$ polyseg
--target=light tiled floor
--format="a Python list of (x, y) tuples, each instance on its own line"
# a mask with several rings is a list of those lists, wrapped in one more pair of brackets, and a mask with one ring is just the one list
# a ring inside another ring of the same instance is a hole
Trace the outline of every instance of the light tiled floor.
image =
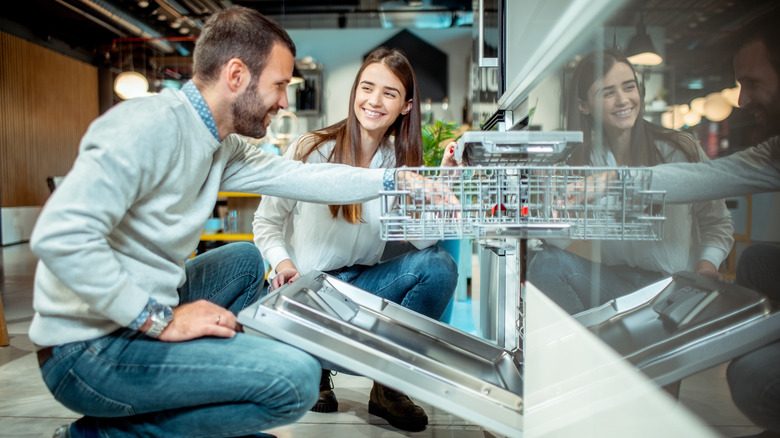
[[(1, 247), (0, 284), (11, 343), (9, 347), (0, 347), (0, 437), (50, 437), (56, 427), (74, 420), (80, 416), (56, 403), (42, 382), (34, 353), (35, 349), (26, 334), (32, 315), (31, 296), (34, 259), (26, 243)], [(331, 414), (308, 413), (300, 422), (269, 431), (281, 438), (355, 438), (359, 437), (386, 438), (409, 436), (424, 438), (488, 438), (494, 435), (447, 412), (422, 404), (430, 418), (430, 425), (424, 432), (406, 433), (389, 426), (385, 421), (367, 413), (368, 393), (372, 383), (369, 379), (339, 374), (333, 378), (340, 404), (339, 412)], [(727, 437), (739, 436), (760, 432), (740, 414), (731, 401), (725, 379), (725, 364), (687, 378), (682, 385), (680, 402), (710, 425), (715, 433)], [(470, 310), (459, 304), (455, 310), (453, 321), (470, 319), (462, 313)]]

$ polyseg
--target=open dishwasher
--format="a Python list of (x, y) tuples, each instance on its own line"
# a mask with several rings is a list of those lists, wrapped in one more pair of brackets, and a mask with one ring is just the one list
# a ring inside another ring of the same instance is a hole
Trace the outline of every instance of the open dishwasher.
[[(418, 183), (382, 193), (382, 239), (392, 241), (419, 239), (474, 239), (498, 255), (499, 281), (494, 299), (496, 339), (483, 339), (430, 319), (319, 272), (312, 272), (240, 312), (238, 320), (247, 330), (292, 344), (322, 359), (399, 390), (416, 399), (438, 407), (502, 435), (514, 437), (523, 436), (523, 343), (524, 311), (522, 307), (520, 270), (521, 242), (530, 237), (585, 239), (660, 239), (663, 232), (664, 194), (648, 190), (651, 175), (648, 170), (557, 166), (582, 140), (581, 132), (467, 132), (458, 142), (458, 157), (487, 164), (451, 168), (404, 168), (424, 176)], [(619, 178), (602, 181), (595, 177), (605, 170), (617, 171)], [(441, 203), (441, 198), (454, 193), (460, 203)]]
[[(463, 205), (458, 222), (472, 224), (472, 234), (490, 254), (488, 264), (481, 263), (481, 269), (487, 267), (488, 279), (481, 284), (481, 295), (488, 295), (489, 312), (481, 311), (483, 334), (496, 333), (494, 341), (523, 358), (525, 307), (523, 303), (523, 258), (528, 250), (525, 244), (529, 239), (560, 238), (579, 240), (662, 240), (665, 215), (664, 194), (648, 190), (652, 172), (646, 168), (571, 167), (551, 165), (567, 158), (577, 133), (507, 132), (467, 132), (461, 139), (455, 154), (456, 160), (480, 165), (465, 172), (459, 183), (470, 188), (457, 191)], [(780, 314), (777, 303), (753, 290), (687, 272), (679, 272), (643, 288), (578, 314), (573, 318), (659, 386), (674, 382), (780, 339)], [(419, 200), (401, 209), (411, 210), (404, 216), (421, 217), (405, 229), (434, 238), (447, 238), (446, 219), (436, 223), (425, 223), (430, 214), (413, 210), (420, 207)], [(396, 223), (399, 232), (392, 237), (402, 236), (403, 225)], [(606, 172), (614, 174), (613, 179), (600, 179)], [(418, 222), (424, 230), (420, 232), (413, 228)], [(472, 179), (487, 179), (482, 184)], [(472, 177), (489, 173), (490, 177)]]

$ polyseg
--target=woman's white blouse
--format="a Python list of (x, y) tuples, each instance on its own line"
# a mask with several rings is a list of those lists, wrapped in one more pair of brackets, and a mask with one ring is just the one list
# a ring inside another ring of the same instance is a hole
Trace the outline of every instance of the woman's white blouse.
[[(363, 222), (356, 224), (347, 223), (340, 214), (334, 219), (327, 205), (300, 201), (264, 195), (255, 214), (253, 222), (254, 241), (265, 259), (274, 270), (269, 276), (275, 276), (275, 267), (285, 259), (291, 259), (302, 275), (312, 270), (328, 271), (357, 264), (373, 265), (379, 262), (385, 247), (385, 242), (380, 239), (380, 198), (363, 203)], [(392, 146), (378, 149), (370, 164), (370, 168), (387, 168), (396, 166)], [(336, 142), (326, 142), (306, 159), (308, 163), (326, 162)], [(293, 159), (297, 148), (302, 143), (300, 137), (286, 150), (285, 157)], [(430, 247), (436, 241), (412, 242), (418, 248)], [(337, 184), (330, 181), (323, 181), (322, 184)]]

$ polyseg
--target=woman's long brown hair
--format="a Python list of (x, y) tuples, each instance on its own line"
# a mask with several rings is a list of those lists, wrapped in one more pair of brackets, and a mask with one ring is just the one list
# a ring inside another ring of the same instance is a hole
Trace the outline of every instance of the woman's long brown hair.
[[(394, 136), (395, 167), (406, 166), (413, 167), (422, 165), (422, 150), (420, 100), (415, 74), (406, 56), (398, 50), (379, 47), (368, 55), (355, 78), (350, 97), (348, 118), (307, 135), (296, 158), (304, 161), (324, 143), (330, 141), (336, 142), (327, 162), (359, 166), (364, 160), (359, 145), (361, 141), (361, 127), (354, 110), (355, 97), (362, 73), (370, 64), (380, 63), (388, 68), (400, 81), (406, 91), (404, 102), (412, 100), (412, 107), (408, 114), (401, 114), (385, 133), (380, 143), (380, 148), (387, 146), (390, 141), (390, 137)], [(354, 224), (362, 221), (362, 204), (353, 204), (349, 205), (330, 205), (329, 208), (334, 218), (338, 217), (339, 211), (347, 222)]]

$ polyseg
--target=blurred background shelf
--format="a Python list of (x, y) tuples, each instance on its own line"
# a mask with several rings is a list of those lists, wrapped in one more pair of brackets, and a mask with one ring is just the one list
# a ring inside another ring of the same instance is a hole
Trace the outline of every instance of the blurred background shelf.
[(253, 233), (219, 233), (207, 234), (205, 233), (201, 235), (200, 241), (253, 241)]
[(212, 217), (210, 221), (215, 219), (224, 220), (228, 213), (235, 210), (237, 218), (237, 232), (228, 233), (221, 229), (214, 230), (214, 228), (207, 229), (201, 234), (200, 241), (203, 242), (199, 246), (198, 252), (200, 253), (217, 246), (231, 242), (246, 241), (250, 242), (253, 241), (252, 227), (252, 219), (257, 208), (261, 200), (261, 195), (247, 193), (233, 192), (219, 192)]
[(234, 192), (218, 192), (218, 197), (221, 198), (260, 198), (261, 196), (262, 195), (248, 193)]

